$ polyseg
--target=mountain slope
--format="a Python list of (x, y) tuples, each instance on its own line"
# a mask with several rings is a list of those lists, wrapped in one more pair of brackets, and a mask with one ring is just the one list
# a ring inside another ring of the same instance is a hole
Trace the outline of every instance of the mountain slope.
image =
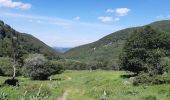
[[(129, 34), (133, 32), (135, 29), (143, 27), (143, 26), (139, 27), (136, 27), (124, 29), (113, 33), (109, 35), (104, 37), (96, 42), (81, 46), (74, 48), (70, 50), (63, 55), (65, 58), (70, 59), (78, 60), (83, 62), (87, 62), (104, 61), (109, 61), (109, 65), (114, 66), (118, 66), (118, 61), (119, 55), (121, 51), (126, 38), (127, 38)], [(149, 24), (150, 26), (159, 31), (161, 31), (170, 32), (170, 20), (163, 20), (165, 21), (160, 21)]]
[(18, 32), (11, 28), (9, 25), (3, 23), (5, 22), (1, 21), (0, 22), (0, 44), (4, 50), (2, 51), (0, 51), (0, 56), (5, 56), (5, 54), (1, 52), (5, 51), (5, 48), (7, 51), (8, 46), (9, 48), (8, 44), (11, 40), (12, 37), (18, 37), (18, 40), (22, 47), (22, 48), (26, 54), (29, 53), (40, 53), (45, 55), (46, 57), (51, 58), (59, 58), (58, 54), (60, 54), (53, 49), (44, 43), (33, 36), (29, 34), (23, 33)]

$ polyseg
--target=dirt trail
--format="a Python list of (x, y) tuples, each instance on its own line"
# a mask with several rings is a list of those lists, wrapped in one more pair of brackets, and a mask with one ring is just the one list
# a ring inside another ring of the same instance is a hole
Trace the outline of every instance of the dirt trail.
[(62, 96), (58, 97), (58, 99), (56, 100), (67, 100), (68, 94), (69, 91), (67, 89), (63, 94)]

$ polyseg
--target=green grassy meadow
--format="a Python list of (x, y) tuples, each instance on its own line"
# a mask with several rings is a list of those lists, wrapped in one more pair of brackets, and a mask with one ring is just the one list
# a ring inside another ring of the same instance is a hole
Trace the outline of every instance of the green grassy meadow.
[[(31, 81), (31, 80), (27, 78), (19, 77), (18, 78), (20, 82), (20, 86), (18, 87), (6, 86), (0, 87), (0, 92), (2, 96), (2, 93), (6, 94), (8, 98), (8, 100), (56, 100), (60, 96), (66, 91), (68, 91), (68, 94), (67, 99), (70, 100), (170, 100), (170, 84), (159, 85), (149, 86), (141, 85), (143, 86), (133, 86), (131, 83), (130, 79), (122, 77), (120, 76), (125, 74), (126, 76), (127, 72), (119, 71), (105, 71), (101, 70), (91, 71), (69, 71), (69, 70), (64, 72), (64, 73), (60, 75), (55, 75), (51, 77), (55, 80), (51, 81)], [(2, 84), (7, 77), (0, 77), (0, 84)], [(41, 97), (45, 97), (42, 99), (34, 99), (36, 98), (38, 93), (40, 93)]]

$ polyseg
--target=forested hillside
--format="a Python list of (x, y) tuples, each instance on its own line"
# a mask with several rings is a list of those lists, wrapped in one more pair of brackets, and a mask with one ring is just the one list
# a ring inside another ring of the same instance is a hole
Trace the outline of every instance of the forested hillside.
[(24, 54), (33, 53), (39, 53), (44, 55), (49, 58), (59, 58), (58, 53), (59, 52), (57, 52), (53, 49), (44, 43), (33, 36), (29, 34), (23, 33), (18, 32), (16, 31), (8, 25), (6, 24), (2, 21), (0, 21), (0, 48), (1, 46), (0, 51), (0, 55), (1, 57), (8, 56), (8, 53), (9, 55), (11, 49), (10, 46), (11, 42), (14, 37), (17, 38), (17, 42), (19, 43), (20, 47), (20, 48)]
[[(68, 59), (78, 60), (84, 62), (108, 62), (108, 66), (118, 66), (118, 62), (119, 56), (122, 50), (122, 48), (126, 38), (128, 37), (130, 33), (132, 33), (135, 29), (143, 27), (143, 26), (139, 27), (136, 27), (124, 29), (113, 33), (109, 35), (104, 37), (96, 42), (81, 46), (74, 48), (70, 50), (64, 54), (64, 57)], [(152, 28), (158, 31), (170, 32), (170, 20), (162, 20), (164, 21), (159, 21), (149, 24)]]

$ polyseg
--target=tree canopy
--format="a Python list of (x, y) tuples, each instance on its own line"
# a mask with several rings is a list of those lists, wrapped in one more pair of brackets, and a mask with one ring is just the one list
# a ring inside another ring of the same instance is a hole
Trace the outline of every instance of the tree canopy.
[(157, 31), (153, 30), (150, 26), (146, 26), (146, 27), (134, 31), (133, 34), (130, 35), (126, 41), (125, 45), (124, 46), (123, 51), (120, 57), (120, 64), (122, 67), (122, 69), (126, 70), (131, 71), (138, 74), (141, 72), (146, 72), (150, 73), (159, 74), (163, 73), (165, 68), (160, 63), (162, 58), (167, 57), (169, 56), (170, 46), (170, 34), (168, 33)]

